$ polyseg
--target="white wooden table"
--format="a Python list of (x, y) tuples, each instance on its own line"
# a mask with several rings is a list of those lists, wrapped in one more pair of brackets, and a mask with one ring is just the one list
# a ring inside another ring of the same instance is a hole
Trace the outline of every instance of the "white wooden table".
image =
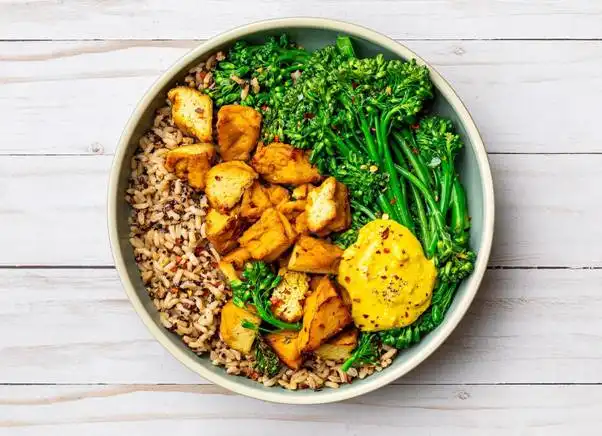
[[(0, 435), (152, 435), (177, 434), (282, 435), (305, 434), (358, 435), (600, 435), (602, 431), (602, 140), (602, 0), (419, 0), (185, 1), (87, 0), (0, 0), (0, 388)], [(201, 40), (239, 24), (265, 18), (297, 15), (334, 17), (367, 25), (403, 41), (435, 66), (451, 82), (474, 115), (489, 149), (495, 182), (498, 210), (495, 246), (485, 283), (465, 320), (441, 349), (418, 369), (389, 387), (345, 403), (318, 407), (275, 405), (235, 396), (203, 381), (175, 361), (147, 332), (126, 299), (112, 265), (105, 222), (105, 202), (108, 171), (120, 131), (141, 94), (173, 62)]]

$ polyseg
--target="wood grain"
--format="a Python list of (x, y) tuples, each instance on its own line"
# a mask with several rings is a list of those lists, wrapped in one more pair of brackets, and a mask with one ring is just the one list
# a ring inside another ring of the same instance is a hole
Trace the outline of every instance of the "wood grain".
[[(0, 42), (0, 108), (3, 114), (3, 139), (0, 143), (0, 154), (112, 154), (122, 130), (135, 105), (152, 83), (177, 59), (198, 43), (194, 41), (96, 41), (86, 42)], [(602, 152), (602, 143), (599, 139), (597, 116), (602, 93), (602, 42), (567, 41), (563, 42), (537, 41), (409, 41), (407, 45), (429, 61), (450, 81), (473, 114), (490, 152), (550, 153), (557, 152)]]
[[(491, 160), (497, 199), (496, 230), (491, 265), (504, 266), (602, 267), (602, 252), (596, 242), (602, 240), (602, 229), (599, 225), (600, 207), (602, 203), (602, 192), (594, 187), (602, 185), (602, 155), (492, 155)], [(1, 156), (0, 163), (0, 220), (4, 225), (0, 228), (0, 246), (11, 248), (0, 252), (0, 265), (113, 265), (108, 242), (106, 219), (106, 189), (111, 156)]]
[(233, 395), (211, 386), (152, 386), (142, 385), (89, 387), (71, 386), (54, 387), (46, 386), (0, 387), (0, 434), (18, 436), (43, 434), (47, 436), (121, 434), (149, 436), (171, 434), (235, 435), (245, 434), (278, 435), (306, 435), (309, 431), (320, 434), (363, 435), (367, 434), (396, 435), (406, 431), (417, 436), (449, 435), (528, 436), (563, 436), (567, 434), (594, 435), (601, 424), (602, 386), (422, 386), (386, 387), (355, 400), (324, 406), (291, 406), (271, 404)]
[[(127, 300), (114, 270), (60, 269), (12, 270), (0, 269), (3, 290), (0, 294), (0, 331), (10, 332), (0, 343), (0, 383), (115, 383), (120, 384), (189, 383), (206, 383), (175, 360), (147, 332)], [(602, 319), (601, 270), (492, 270), (487, 273), (485, 281), (467, 315), (458, 328), (438, 351), (414, 371), (397, 382), (402, 384), (525, 383), (602, 383)]]
[(375, 0), (368, 3), (364, 0), (306, 0), (302, 2), (289, 0), (227, 1), (213, 0), (168, 2), (157, 0), (141, 3), (134, 0), (98, 1), (46, 1), (1, 0), (0, 5), (0, 39), (179, 39), (206, 38), (230, 28), (259, 20), (292, 16), (311, 16), (332, 18), (353, 22), (376, 29), (395, 38), (412, 39), (430, 39), (453, 38), (476, 39), (519, 38), (600, 38), (602, 34), (600, 23), (602, 6), (598, 0), (536, 0), (532, 1), (430, 0), (423, 1), (407, 0)]

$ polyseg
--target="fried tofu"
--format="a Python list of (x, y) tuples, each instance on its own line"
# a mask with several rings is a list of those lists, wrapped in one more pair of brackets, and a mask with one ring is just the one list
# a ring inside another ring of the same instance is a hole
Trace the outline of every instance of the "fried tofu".
[(294, 247), (289, 261), (288, 268), (290, 270), (302, 272), (321, 274), (337, 274), (339, 265), (343, 252), (339, 247), (326, 241), (308, 236), (300, 236), (297, 241)]
[(258, 326), (261, 324), (261, 318), (257, 315), (249, 308), (243, 308), (236, 306), (231, 299), (224, 306), (221, 311), (220, 324), (220, 335), (222, 340), (230, 347), (244, 354), (248, 354), (251, 350), (256, 337), (258, 333), (258, 329), (251, 329), (243, 327), (243, 322), (246, 321)]
[(176, 174), (179, 178), (187, 180), (190, 186), (198, 190), (202, 190), (205, 188), (206, 176), (211, 167), (216, 155), (215, 147), (211, 144), (207, 143), (201, 143), (182, 146), (169, 151), (166, 156), (165, 167), (168, 171)]
[(246, 189), (251, 186), (258, 176), (256, 172), (249, 166), (243, 162), (239, 161), (231, 161), (217, 164), (207, 173), (206, 182), (206, 192), (210, 205), (223, 213), (226, 213), (237, 205), (241, 199)]
[(278, 185), (273, 185), (265, 186), (256, 181), (243, 195), (241, 209), (241, 215), (248, 220), (253, 221), (258, 220), (265, 210), (272, 207), (277, 206), (282, 203), (286, 202), (289, 197), (288, 190)]
[(312, 282), (316, 284), (312, 293), (306, 298), (304, 307), (303, 324), (302, 328), (298, 336), (298, 344), (299, 350), (303, 353), (313, 351), (317, 349), (331, 337), (337, 334), (353, 321), (351, 314), (339, 296), (333, 283), (326, 277), (322, 277), (320, 280)]
[(238, 215), (237, 211), (230, 212), (229, 214), (223, 214), (215, 209), (211, 208), (208, 212), (205, 219), (206, 229), (205, 229), (207, 238), (220, 254), (224, 254), (236, 248), (238, 244), (237, 239), (240, 235), (242, 231), (242, 222)]
[(358, 331), (355, 327), (342, 332), (325, 343), (315, 350), (315, 354), (325, 360), (330, 360), (340, 362), (348, 359), (356, 348), (358, 343)]
[(288, 271), (285, 269), (281, 272), (282, 280), (274, 290), (271, 298), (272, 304), (272, 311), (278, 318), (287, 322), (295, 322), (301, 319), (303, 312), (302, 304), (309, 291), (309, 276), (303, 272)]
[(276, 206), (290, 199), (290, 195), (289, 191), (285, 188), (281, 186), (273, 184), (269, 184), (266, 188), (266, 191), (271, 203)]
[(238, 248), (222, 258), (223, 261), (232, 264), (236, 269), (241, 270), (243, 269), (246, 262), (251, 259), (251, 255), (249, 251), (244, 248)]
[(257, 181), (255, 181), (252, 186), (245, 191), (242, 198), (241, 211), (241, 215), (245, 218), (254, 221), (260, 218), (264, 211), (269, 208), (274, 207), (265, 188)]
[(277, 210), (287, 217), (290, 220), (294, 220), (299, 214), (303, 213), (306, 209), (306, 200), (294, 200), (292, 201), (288, 201), (284, 202), (277, 206)]
[(212, 136), (213, 104), (210, 97), (193, 88), (185, 86), (180, 86), (170, 90), (167, 95), (172, 105), (172, 117), (174, 122), (178, 128), (188, 135), (195, 137), (202, 142), (212, 142)]
[(293, 189), (292, 196), (295, 200), (301, 200), (306, 199), (308, 194), (315, 187), (310, 183), (306, 184), (300, 185)]
[(308, 183), (318, 182), (321, 177), (316, 167), (309, 163), (309, 152), (294, 148), (294, 147), (288, 144), (274, 142), (266, 146), (260, 144), (251, 162), (254, 169), (267, 181), (278, 184), (297, 185)]
[(298, 346), (298, 333), (291, 331), (281, 331), (276, 333), (272, 333), (265, 336), (265, 340), (270, 346), (285, 365), (290, 368), (296, 370), (300, 368), (303, 362), (303, 359)]
[(245, 161), (249, 160), (251, 152), (255, 149), (259, 137), (262, 118), (260, 113), (252, 108), (238, 105), (226, 105), (221, 107), (218, 113), (217, 129), (219, 152), (224, 161), (237, 160)]
[(246, 230), (239, 240), (240, 245), (251, 253), (252, 258), (269, 262), (276, 260), (278, 257), (292, 245), (296, 237), (296, 233), (286, 217), (273, 208), (265, 210), (259, 220)]
[(336, 188), (334, 196), (334, 200), (336, 207), (336, 213), (335, 217), (331, 222), (327, 224), (325, 228), (317, 233), (320, 236), (325, 236), (332, 232), (340, 232), (348, 229), (351, 225), (351, 215), (350, 204), (347, 186), (337, 181), (336, 184)]
[(305, 211), (295, 217), (293, 224), (295, 231), (300, 235), (305, 235), (309, 234), (309, 231), (307, 219), (307, 214)]
[(223, 276), (230, 282), (241, 279), (233, 264), (232, 263), (221, 260), (218, 264), (220, 270)]
[(307, 213), (309, 231), (316, 233), (321, 231), (336, 218), (337, 206), (334, 200), (337, 186), (335, 177), (329, 177), (321, 185), (308, 193), (307, 202), (305, 210)]

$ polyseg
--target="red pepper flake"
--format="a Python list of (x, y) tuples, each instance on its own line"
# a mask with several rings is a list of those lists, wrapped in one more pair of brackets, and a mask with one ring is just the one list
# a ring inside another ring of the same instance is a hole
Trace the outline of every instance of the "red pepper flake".
[(274, 142), (280, 142), (280, 140), (279, 136), (276, 135), (274, 138)]
[(195, 108), (195, 112), (202, 115), (203, 113), (204, 115), (204, 109), (199, 107), (200, 108)]
[(351, 281), (349, 276), (345, 276), (344, 280), (345, 280), (346, 283), (350, 283), (350, 281)]
[(413, 149), (412, 147), (412, 151), (414, 154), (418, 154), (419, 152), (419, 150), (418, 149), (414, 147)]
[(221, 176), (217, 175), (216, 174), (215, 179), (216, 181), (220, 181), (221, 180)]
[(388, 248), (384, 248), (384, 250), (383, 250), (385, 254), (389, 254), (390, 253), (390, 249)]
[(359, 86), (358, 83), (354, 82), (352, 82), (352, 87), (354, 90)]
[(315, 114), (311, 113), (304, 113), (303, 117), (306, 121), (307, 120), (315, 118)]
[(270, 108), (266, 105), (262, 105), (261, 108), (264, 112), (268, 110)]
[(395, 205), (397, 201), (397, 199), (396, 198), (392, 198), (389, 202), (391, 205)]
[(172, 267), (170, 271), (174, 273), (177, 271), (177, 266), (173, 266), (175, 267)]
[(389, 227), (388, 227), (384, 229), (381, 235), (381, 237), (384, 241), (385, 240), (389, 237), (390, 229)]
[(178, 288), (174, 287), (173, 286), (170, 290), (171, 293), (173, 294), (177, 294), (178, 292)]
[(198, 246), (197, 246), (194, 251), (195, 256), (200, 256), (200, 255), (202, 251), (202, 247)]
[(412, 124), (410, 127), (414, 130), (420, 129), (419, 128), (419, 124), (415, 123), (417, 124)]

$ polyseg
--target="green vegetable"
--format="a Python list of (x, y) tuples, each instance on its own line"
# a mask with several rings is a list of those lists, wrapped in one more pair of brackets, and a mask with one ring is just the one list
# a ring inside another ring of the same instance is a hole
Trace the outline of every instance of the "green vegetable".
[(281, 363), (275, 352), (261, 339), (257, 341), (255, 348), (255, 362), (254, 366), (257, 371), (269, 377), (274, 377), (280, 371)]
[[(362, 334), (358, 348), (345, 367), (370, 361), (377, 356), (378, 341), (403, 349), (417, 342), (441, 323), (460, 281), (472, 272), (476, 256), (469, 246), (470, 219), (464, 189), (456, 172), (455, 159), (463, 145), (450, 120), (424, 114), (434, 95), (428, 69), (414, 61), (390, 60), (381, 55), (368, 58), (358, 58), (350, 38), (341, 35), (334, 44), (310, 53), (292, 44), (285, 36), (257, 45), (237, 42), (215, 71), (215, 86), (209, 92), (216, 100), (217, 105), (236, 102), (254, 107), (263, 113), (263, 140), (287, 142), (298, 148), (311, 150), (311, 160), (323, 175), (333, 176), (348, 187), (351, 199), (352, 223), (348, 230), (331, 235), (333, 242), (344, 249), (356, 241), (359, 229), (371, 220), (386, 215), (410, 229), (420, 240), (427, 257), (434, 260), (438, 274), (431, 307), (412, 325), (376, 334)], [(276, 275), (265, 266), (255, 266), (234, 296), (240, 302), (253, 301), (262, 319), (279, 329), (283, 323), (272, 315), (268, 302)], [(256, 78), (261, 86), (260, 92), (240, 101), (240, 86), (232, 79), (232, 75), (248, 80)]]
[(249, 262), (242, 274), (243, 281), (239, 280), (232, 281), (230, 284), (233, 296), (233, 302), (239, 307), (244, 307), (250, 301), (255, 307), (260, 318), (264, 321), (279, 329), (297, 331), (301, 329), (301, 324), (284, 322), (276, 317), (271, 310), (270, 298), (274, 289), (281, 281), (282, 277), (274, 273), (270, 267), (264, 262)]
[(378, 336), (373, 333), (362, 333), (359, 340), (357, 347), (349, 359), (346, 360), (340, 368), (344, 371), (348, 371), (353, 366), (359, 366), (363, 364), (375, 364), (379, 362)]

